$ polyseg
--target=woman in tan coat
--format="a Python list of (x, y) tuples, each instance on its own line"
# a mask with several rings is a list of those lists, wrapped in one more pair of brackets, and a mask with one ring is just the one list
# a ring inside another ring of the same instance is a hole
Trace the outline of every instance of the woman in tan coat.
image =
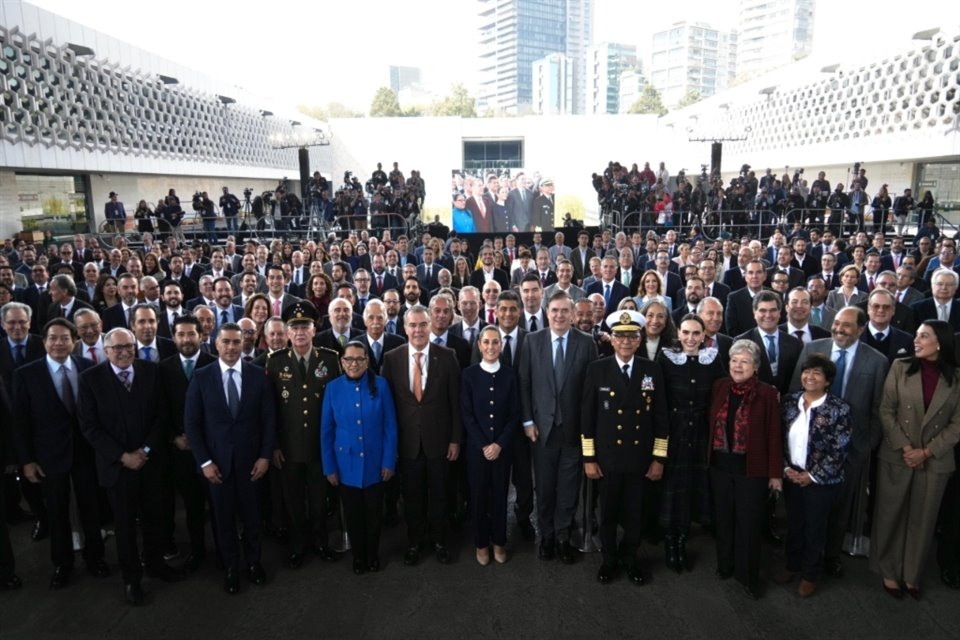
[(919, 325), (914, 342), (916, 356), (895, 361), (886, 379), (880, 411), (884, 437), (879, 448), (877, 479), (878, 493), (871, 544), (871, 567), (882, 576), (884, 589), (895, 598), (902, 598), (901, 581), (912, 598), (921, 599), (920, 580), (932, 543), (939, 508), (947, 482), (955, 469), (954, 448), (960, 438), (960, 377), (956, 368), (953, 331), (947, 322), (931, 320)]

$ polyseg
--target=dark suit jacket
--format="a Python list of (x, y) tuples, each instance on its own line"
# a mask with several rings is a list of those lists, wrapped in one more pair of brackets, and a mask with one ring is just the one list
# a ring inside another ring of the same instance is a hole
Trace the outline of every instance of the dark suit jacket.
[[(319, 347), (323, 347), (334, 350), (341, 355), (343, 354), (343, 349), (338, 340), (334, 337), (332, 328), (321, 331), (314, 336), (313, 345)], [(348, 342), (365, 333), (363, 330), (357, 329), (351, 326), (349, 333), (349, 337)]]
[(385, 355), (381, 370), (390, 385), (396, 407), (399, 431), (399, 453), (402, 458), (415, 459), (421, 451), (429, 459), (446, 457), (449, 444), (461, 444), (463, 437), (460, 404), (460, 368), (455, 354), (452, 350), (429, 343), (427, 350), (427, 378), (422, 398), (418, 403), (411, 389), (411, 382), (409, 370), (409, 349), (405, 346), (394, 349)]
[[(199, 295), (198, 285), (198, 281), (184, 275), (179, 280), (175, 280), (180, 284), (182, 291), (182, 299), (187, 300), (195, 297)], [(160, 283), (160, 290), (162, 291), (166, 283), (175, 281), (173, 278), (169, 276)], [(199, 268), (195, 266), (194, 271), (199, 271)], [(238, 289), (234, 288), (234, 292)]]
[[(482, 291), (486, 281), (482, 269), (476, 269), (471, 273), (469, 285), (473, 286)], [(510, 285), (510, 279), (507, 273), (501, 269), (495, 267), (493, 274), (493, 279), (500, 284), (502, 290), (507, 290)]]
[[(806, 275), (804, 271), (795, 267), (791, 267), (788, 274), (789, 287), (788, 290), (792, 288), (806, 285)], [(779, 267), (774, 266), (767, 270), (766, 286), (770, 285), (775, 274), (779, 271)]]
[(396, 277), (389, 273), (385, 272), (382, 274), (383, 282), (383, 287), (379, 288), (377, 285), (377, 273), (371, 273), (371, 286), (370, 291), (372, 295), (382, 299), (384, 292), (391, 289), (399, 291), (401, 288)]
[[(831, 332), (818, 326), (808, 323), (808, 327), (811, 335), (811, 340), (816, 340), (831, 337)], [(794, 337), (795, 337), (787, 322), (779, 324), (778, 328), (779, 330), (785, 332)]]
[[(96, 452), (98, 477), (102, 487), (113, 487), (118, 480), (123, 467), (120, 461), (122, 454), (150, 446), (152, 456), (161, 455), (160, 447), (163, 441), (159, 418), (158, 369), (154, 363), (135, 360), (132, 366), (134, 371), (132, 387), (128, 392), (113, 371), (110, 362), (104, 362), (89, 368), (80, 375), (78, 413), (81, 430)], [(131, 412), (126, 411), (127, 402), (135, 409)]]
[(912, 335), (895, 327), (891, 326), (886, 337), (882, 342), (878, 342), (875, 337), (870, 331), (869, 324), (861, 336), (861, 342), (873, 348), (886, 357), (890, 365), (896, 359), (906, 357), (913, 356), (915, 351)]
[(52, 302), (48, 287), (41, 294), (35, 285), (32, 284), (23, 291), (21, 302), (31, 307), (32, 311), (30, 327), (30, 332), (39, 334), (47, 319), (47, 311)]
[[(157, 391), (161, 400), (161, 424), (164, 440), (170, 441), (184, 433), (184, 416), (186, 397), (189, 382), (185, 375), (179, 354), (162, 360), (159, 365), (159, 377), (160, 385)], [(194, 370), (194, 374), (200, 369), (217, 361), (217, 357), (201, 351), (198, 356)]]
[[(160, 337), (159, 334), (156, 338), (156, 347), (159, 353), (159, 361), (162, 361), (178, 353), (174, 343), (171, 339)], [(138, 341), (137, 348), (136, 358), (141, 360), (140, 345)]]
[[(19, 417), (14, 423), (14, 438), (18, 459), (21, 465), (33, 462), (39, 463), (45, 474), (60, 474), (68, 472), (74, 465), (74, 447), (79, 446), (90, 447), (80, 432), (78, 418), (67, 410), (61, 399), (57, 389), (59, 381), (51, 378), (46, 358), (34, 361), (17, 369), (13, 379), (15, 415)], [(90, 361), (72, 356), (71, 360), (78, 376), (92, 365)], [(74, 389), (75, 399), (78, 390)]]
[[(13, 403), (13, 374), (15, 369), (13, 352), (10, 347), (9, 340), (5, 337), (0, 340), (0, 376), (3, 380), (7, 396)], [(45, 357), (46, 353), (42, 338), (36, 335), (28, 334), (24, 354), (24, 365)]]
[[(937, 309), (935, 299), (931, 297), (912, 304), (916, 327), (928, 320), (937, 319)], [(960, 331), (960, 301), (953, 299), (951, 302), (949, 322), (954, 332)]]
[(732, 336), (738, 336), (756, 326), (752, 306), (753, 300), (748, 289), (744, 287), (738, 290), (734, 290), (728, 297), (724, 312), (724, 321), (725, 333)]
[[(895, 311), (891, 323), (894, 327), (911, 335), (915, 333), (917, 327), (913, 311), (908, 305), (896, 301)], [(865, 312), (867, 313), (868, 301), (864, 301), (856, 305)]]
[(590, 259), (596, 255), (593, 250), (589, 248), (586, 251), (586, 261), (581, 260), (579, 246), (572, 248), (570, 258), (574, 271), (574, 283), (578, 285), (589, 272), (588, 264)]
[(767, 354), (767, 343), (756, 327), (738, 336), (734, 340), (746, 339), (752, 341), (760, 347), (761, 355), (761, 363), (758, 373), (760, 380), (775, 387), (781, 394), (785, 394), (790, 388), (790, 382), (804, 346), (800, 340), (780, 330), (779, 334), (777, 358), (778, 367), (777, 376), (773, 375), (770, 361)]
[(372, 371), (378, 375), (381, 373), (382, 361), (385, 355), (390, 351), (406, 344), (406, 342), (401, 336), (397, 335), (384, 333), (382, 337), (383, 347), (381, 353), (381, 360), (377, 361), (374, 356), (373, 350), (370, 344), (369, 338), (366, 333), (362, 333), (356, 339), (364, 343), (367, 348), (367, 354), (369, 361), (369, 366)]
[[(630, 295), (629, 289), (618, 280), (614, 280), (612, 284), (610, 298), (606, 307), (605, 316), (614, 312), (622, 299)], [(588, 296), (594, 293), (598, 293), (603, 295), (605, 284), (602, 280), (591, 283), (586, 290)]]
[(442, 267), (438, 264), (435, 261), (432, 266), (432, 271), (428, 276), (427, 267), (425, 264), (419, 264), (416, 268), (416, 276), (420, 284), (422, 290), (430, 291), (438, 287), (439, 283), (437, 278), (439, 271)]
[(115, 328), (131, 328), (128, 323), (126, 314), (124, 311), (122, 303), (117, 303), (103, 311), (101, 315), (103, 327), (103, 332), (106, 333)]
[[(528, 334), (521, 325), (517, 329), (516, 341), (511, 340), (511, 346), (512, 358), (510, 362), (506, 361), (505, 356), (501, 350), (500, 364), (517, 368), (520, 356), (524, 348), (525, 338)], [(479, 363), (483, 358), (479, 350), (479, 342), (475, 342), (472, 348), (471, 355), (471, 364)]]
[(234, 419), (229, 410), (224, 390), (223, 377), (219, 364), (213, 363), (195, 371), (187, 389), (184, 418), (184, 429), (199, 467), (209, 460), (216, 464), (223, 477), (228, 478), (234, 469), (245, 479), (259, 458), (271, 459), (276, 445), (276, 414), (273, 390), (263, 368), (244, 362), (241, 366), (241, 393), (238, 417)]
[(739, 290), (745, 287), (746, 283), (742, 272), (739, 266), (733, 266), (733, 267), (725, 271), (721, 282), (730, 288), (731, 293)]
[[(541, 434), (535, 446), (566, 447), (580, 447), (580, 405), (581, 395), (586, 383), (587, 365), (597, 359), (597, 348), (591, 336), (571, 328), (565, 341), (563, 378), (558, 389), (555, 379), (553, 361), (554, 352), (552, 331), (547, 330), (531, 333), (526, 336), (517, 367), (521, 384), (522, 421), (535, 423)], [(556, 407), (560, 408), (562, 423), (556, 424)], [(552, 430), (558, 426), (563, 430), (551, 439)]]
[[(463, 337), (452, 334), (448, 330), (446, 342), (444, 346), (454, 351), (456, 355), (461, 371), (470, 365), (471, 355), (471, 347)], [(431, 342), (435, 339), (431, 334)]]

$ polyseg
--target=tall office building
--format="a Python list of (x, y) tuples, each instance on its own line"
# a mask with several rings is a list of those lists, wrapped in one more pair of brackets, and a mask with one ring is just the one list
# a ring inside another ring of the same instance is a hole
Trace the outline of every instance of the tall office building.
[(574, 81), (574, 111), (581, 112), (582, 98), (577, 97), (585, 91), (585, 78), (577, 79), (577, 67), (582, 65), (592, 32), (593, 12), (593, 0), (477, 0), (479, 9), (478, 17), (479, 33), (478, 51), (479, 67), (479, 85), (477, 89), (477, 107), (480, 112), (490, 109), (508, 114), (520, 114), (532, 111), (534, 62), (544, 58), (553, 53), (563, 53), (573, 65)]
[(668, 107), (676, 104), (691, 91), (696, 91), (702, 97), (708, 97), (725, 88), (733, 78), (739, 63), (736, 33), (722, 32), (702, 23), (677, 22), (668, 29), (654, 34), (649, 82), (660, 92), (663, 103)]
[(604, 43), (589, 47), (586, 64), (587, 86), (586, 113), (594, 115), (599, 114), (615, 114), (620, 112), (620, 86), (621, 74), (625, 71), (637, 68), (638, 62), (635, 46), (616, 43)]
[(564, 53), (554, 53), (534, 62), (532, 75), (533, 89), (532, 112), (541, 115), (562, 115), (574, 113), (574, 99), (575, 87), (573, 62)]
[[(751, 78), (809, 55), (813, 46), (814, 12), (815, 0), (740, 0), (738, 16), (737, 80)], [(870, 34), (857, 34), (861, 38), (868, 39)], [(850, 27), (855, 29), (855, 17)]]
[(639, 67), (621, 72), (619, 80), (618, 113), (623, 114), (628, 113), (631, 106), (640, 98), (647, 83), (644, 75), (642, 71)]
[(420, 68), (416, 67), (395, 66), (391, 65), (389, 68), (390, 86), (393, 91), (398, 94), (403, 90), (411, 87), (420, 83)]

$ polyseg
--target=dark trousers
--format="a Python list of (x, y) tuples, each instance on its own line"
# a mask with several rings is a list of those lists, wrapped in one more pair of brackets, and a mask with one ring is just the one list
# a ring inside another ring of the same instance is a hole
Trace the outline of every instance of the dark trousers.
[(533, 512), (533, 498), (534, 494), (531, 443), (521, 428), (514, 437), (512, 456), (512, 482), (516, 491), (515, 506), (517, 521), (529, 520)]
[[(599, 495), (600, 517), (599, 535), (601, 540), (604, 563), (616, 563), (618, 556), (629, 562), (635, 561), (636, 551), (639, 546), (641, 537), (644, 494), (644, 473), (624, 473), (606, 472), (599, 482)], [(624, 533), (618, 550), (617, 539), (618, 525), (622, 525)]]
[[(385, 483), (385, 513), (389, 515), (396, 515), (398, 510), (398, 502), (401, 496), (401, 478), (399, 472)], [(401, 470), (398, 467), (398, 472)]]
[(581, 451), (576, 447), (549, 447), (538, 442), (531, 445), (536, 481), (537, 511), (542, 541), (567, 542), (569, 538), (579, 496), (580, 477), (582, 472)]
[(292, 463), (288, 460), (283, 466), (280, 473), (284, 494), (283, 500), (290, 523), (290, 545), (293, 550), (299, 552), (304, 551), (311, 543), (320, 547), (328, 547), (328, 537), (326, 523), (326, 508), (327, 482), (320, 462)]
[(239, 567), (239, 550), (237, 526), (238, 514), (243, 527), (243, 536), (244, 558), (248, 564), (260, 562), (262, 541), (262, 525), (256, 486), (264, 480), (257, 482), (250, 481), (250, 468), (241, 468), (234, 457), (234, 468), (225, 470), (221, 468), (222, 484), (209, 484), (215, 513), (215, 524), (222, 558), (226, 567)]
[(446, 544), (447, 516), (447, 480), (449, 463), (445, 457), (427, 458), (421, 450), (417, 458), (405, 458), (401, 460), (402, 474), (402, 488), (408, 532), (408, 542), (410, 546), (420, 545), (426, 541), (428, 532), (435, 544)]
[(15, 562), (12, 547), (9, 536), (8, 527), (6, 520), (6, 501), (0, 498), (0, 580), (5, 581), (14, 575), (15, 571)]
[(786, 566), (789, 571), (800, 572), (801, 578), (813, 582), (817, 581), (822, 563), (822, 556), (827, 537), (829, 515), (840, 487), (839, 484), (830, 485), (810, 484), (804, 488), (785, 480), (783, 489), (787, 515), (787, 532), (785, 548), (786, 556)]
[(506, 542), (507, 499), (508, 495), (511, 456), (509, 452), (502, 452), (498, 459), (491, 461), (485, 459), (481, 451), (471, 450), (467, 456), (470, 490), (470, 507), (473, 521), (474, 543), (477, 548), (488, 548), (492, 543), (498, 546), (505, 546)]
[(379, 559), (379, 547), (382, 524), (382, 507), (384, 496), (384, 483), (380, 482), (365, 488), (351, 487), (341, 484), (339, 486), (346, 524), (350, 538), (353, 558), (365, 564)]
[[(47, 509), (50, 531), (51, 560), (55, 566), (73, 567), (74, 561), (70, 515), (71, 484), (77, 504), (77, 510), (85, 539), (83, 557), (89, 563), (104, 558), (104, 545), (101, 533), (101, 524), (97, 478), (93, 451), (84, 443), (75, 443), (72, 469), (62, 474), (48, 474), (40, 483)], [(82, 450), (85, 445), (87, 450)]]
[(7, 511), (12, 514), (20, 505), (21, 493), (28, 506), (39, 521), (46, 521), (47, 515), (40, 486), (27, 481), (25, 477), (18, 478), (17, 473), (11, 473), (3, 476), (4, 486), (4, 498)]
[(137, 519), (139, 515), (143, 538), (143, 559), (147, 567), (162, 565), (163, 540), (162, 517), (160, 505), (162, 489), (160, 464), (158, 460), (148, 461), (138, 472), (123, 468), (116, 483), (106, 489), (114, 512), (115, 534), (119, 562), (124, 584), (138, 583), (143, 575), (137, 541)]
[(848, 458), (844, 468), (844, 479), (835, 495), (834, 502), (830, 514), (824, 555), (829, 560), (835, 560), (839, 558), (846, 533), (852, 520), (853, 512), (857, 494), (859, 492), (866, 463), (866, 459), (862, 462), (852, 461)]
[(741, 583), (754, 587), (758, 584), (762, 533), (765, 520), (768, 479), (748, 477), (731, 473), (711, 466), (710, 475), (714, 505), (717, 548), (718, 568), (723, 573), (733, 573)]
[(259, 502), (259, 509), (264, 520), (275, 529), (281, 530), (286, 528), (286, 522), (283, 495), (283, 481), (279, 470), (271, 465), (264, 477), (257, 484), (257, 494)]
[[(196, 461), (191, 451), (171, 451), (169, 468), (172, 472), (173, 488), (180, 495), (184, 505), (189, 540), (192, 554), (201, 557), (205, 554), (205, 528), (207, 504), (210, 500), (208, 482), (197, 470)], [(171, 492), (169, 518), (166, 522), (166, 531), (165, 540), (172, 540), (173, 526), (173, 504), (175, 496)], [(215, 524), (213, 528), (215, 545), (217, 541)]]

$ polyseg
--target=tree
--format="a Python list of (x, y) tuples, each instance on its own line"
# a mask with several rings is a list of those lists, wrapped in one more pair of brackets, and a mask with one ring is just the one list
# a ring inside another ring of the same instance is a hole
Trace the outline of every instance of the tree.
[(655, 114), (659, 116), (665, 115), (668, 110), (664, 107), (659, 92), (651, 85), (647, 85), (644, 89), (641, 95), (631, 106), (628, 112), (631, 114)]
[(369, 114), (372, 117), (398, 117), (403, 115), (396, 93), (388, 87), (380, 87), (376, 92), (370, 107)]
[(700, 101), (702, 97), (698, 90), (690, 89), (677, 104), (677, 108), (683, 108), (691, 105), (696, 103)]
[(476, 100), (469, 93), (465, 86), (461, 83), (455, 83), (451, 88), (450, 94), (441, 100), (434, 103), (431, 107), (432, 114), (436, 116), (457, 116), (470, 118), (477, 117), (476, 106)]

